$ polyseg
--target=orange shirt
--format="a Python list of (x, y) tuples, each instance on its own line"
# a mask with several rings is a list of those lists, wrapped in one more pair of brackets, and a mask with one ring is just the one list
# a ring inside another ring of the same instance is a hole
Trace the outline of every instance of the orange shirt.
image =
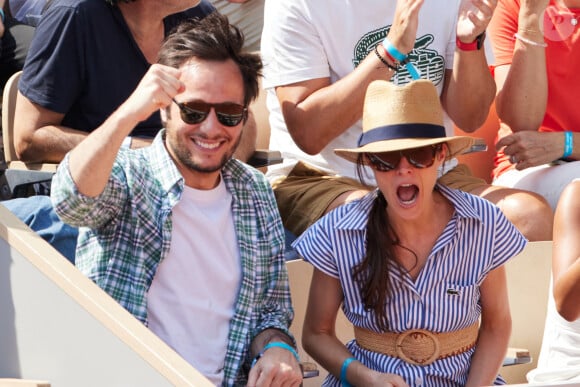
[[(554, 0), (550, 0), (544, 16), (544, 36), (547, 44), (546, 53), (548, 84), (548, 99), (546, 113), (539, 129), (540, 132), (580, 131), (580, 105), (579, 101), (580, 77), (580, 9), (566, 9), (556, 6)], [(500, 0), (488, 29), (492, 41), (496, 67), (502, 65), (511, 64), (515, 41), (514, 35), (517, 31), (518, 25), (519, 0)], [(494, 170), (492, 174), (494, 178), (512, 167), (507, 157), (500, 150), (494, 160)], [(503, 124), (498, 133), (498, 139), (512, 132)], [(531, 78), (529, 82), (535, 81)]]

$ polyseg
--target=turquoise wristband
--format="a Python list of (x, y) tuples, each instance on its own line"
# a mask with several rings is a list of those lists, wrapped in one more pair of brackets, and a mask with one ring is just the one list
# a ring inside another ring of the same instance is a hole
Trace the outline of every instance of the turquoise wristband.
[(5, 23), (5, 14), (2, 8), (0, 6), (0, 18), (3, 24)]
[(397, 61), (404, 65), (407, 70), (413, 79), (413, 80), (417, 80), (421, 78), (418, 69), (408, 60), (408, 56), (402, 53), (389, 41), (387, 36), (382, 43), (385, 51)]
[(413, 79), (413, 80), (417, 80), (421, 78), (418, 69), (412, 63), (408, 61), (408, 58), (404, 60), (406, 61), (401, 62), (401, 64), (404, 64), (407, 70), (410, 74)]
[(565, 137), (564, 152), (562, 158), (566, 158), (570, 156), (572, 154), (573, 150), (573, 134), (570, 130), (565, 132)]
[(340, 376), (341, 386), (344, 387), (352, 387), (351, 384), (347, 382), (346, 376), (347, 370), (349, 366), (352, 361), (356, 361), (357, 359), (353, 357), (350, 357), (345, 359), (341, 367)]
[(403, 62), (407, 57), (408, 56), (404, 54), (399, 51), (390, 41), (388, 37), (383, 40), (382, 44), (385, 49), (393, 58), (399, 62)]
[(271, 348), (276, 347), (282, 348), (287, 350), (291, 352), (298, 362), (300, 362), (299, 356), (295, 349), (291, 346), (286, 343), (282, 342), (271, 342), (264, 346), (264, 347), (260, 353), (253, 359), (251, 366), (252, 367), (256, 364), (259, 359), (264, 355), (265, 351)]

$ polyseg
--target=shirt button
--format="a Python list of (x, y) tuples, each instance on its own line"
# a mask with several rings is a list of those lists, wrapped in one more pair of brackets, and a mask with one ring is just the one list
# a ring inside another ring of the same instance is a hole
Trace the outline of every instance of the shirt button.
[(423, 381), (421, 377), (416, 377), (415, 381), (415, 385), (417, 386), (421, 386), (423, 385)]
[(414, 296), (414, 300), (416, 301), (420, 301), (421, 299), (421, 297), (419, 295), (415, 294)]

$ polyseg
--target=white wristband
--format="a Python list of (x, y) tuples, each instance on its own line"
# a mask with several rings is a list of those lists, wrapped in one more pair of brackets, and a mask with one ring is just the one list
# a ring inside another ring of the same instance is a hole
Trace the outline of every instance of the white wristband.
[(131, 148), (132, 138), (131, 136), (127, 136), (123, 141), (121, 147), (128, 148), (130, 149)]

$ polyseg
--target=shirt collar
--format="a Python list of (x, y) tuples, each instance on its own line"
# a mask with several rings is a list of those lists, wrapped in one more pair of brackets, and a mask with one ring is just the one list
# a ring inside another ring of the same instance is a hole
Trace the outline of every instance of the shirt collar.
[(149, 152), (150, 168), (154, 171), (164, 171), (161, 173), (157, 173), (156, 175), (164, 191), (169, 192), (176, 186), (180, 187), (180, 191), (183, 189), (184, 179), (177, 167), (174, 161), (167, 151), (165, 144), (165, 137), (166, 133), (165, 129), (161, 129), (154, 139), (150, 147), (146, 148), (145, 152)]

